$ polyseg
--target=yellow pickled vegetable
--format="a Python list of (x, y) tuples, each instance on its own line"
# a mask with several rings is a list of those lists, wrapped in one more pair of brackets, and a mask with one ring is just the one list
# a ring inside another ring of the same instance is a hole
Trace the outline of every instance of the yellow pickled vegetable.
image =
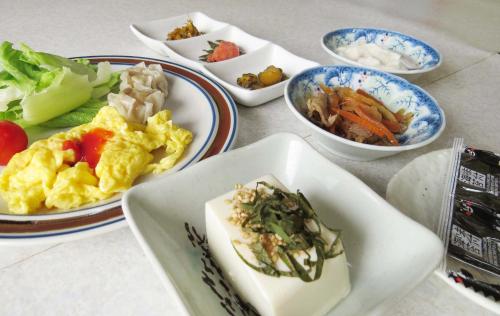
[(259, 80), (264, 86), (268, 86), (273, 85), (281, 81), (282, 79), (283, 73), (281, 69), (272, 65), (268, 67), (264, 70), (265, 71), (259, 73), (258, 76)]
[(242, 87), (248, 89), (253, 90), (262, 88), (276, 84), (287, 79), (287, 75), (284, 75), (282, 69), (276, 67), (271, 65), (257, 75), (250, 73), (246, 73), (237, 79), (237, 84)]

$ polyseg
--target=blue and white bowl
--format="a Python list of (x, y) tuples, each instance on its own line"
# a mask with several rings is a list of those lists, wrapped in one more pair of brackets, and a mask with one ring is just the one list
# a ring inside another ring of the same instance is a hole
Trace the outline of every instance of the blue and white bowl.
[(344, 64), (365, 67), (367, 67), (354, 61), (339, 55), (336, 53), (338, 47), (352, 45), (364, 40), (367, 43), (374, 43), (380, 46), (412, 58), (421, 68), (414, 70), (397, 70), (385, 71), (402, 76), (408, 79), (414, 79), (419, 75), (433, 70), (440, 66), (442, 59), (441, 55), (437, 49), (422, 41), (407, 35), (397, 32), (382, 29), (366, 28), (343, 28), (328, 33), (322, 37), (321, 44), (325, 51), (332, 56), (336, 64)]
[[(380, 71), (367, 68), (348, 66), (320, 66), (306, 70), (291, 78), (285, 89), (285, 99), (292, 113), (302, 122), (312, 130), (314, 135), (325, 148), (336, 154), (349, 159), (366, 161), (396, 154), (400, 152), (422, 147), (432, 142), (439, 137), (445, 127), (445, 118), (443, 110), (439, 107), (435, 99), (422, 89), (402, 78)], [(306, 102), (309, 97), (320, 90), (320, 84), (335, 87), (349, 87), (355, 90), (360, 88), (383, 102), (391, 111), (396, 112), (401, 109), (413, 113), (413, 119), (404, 134), (397, 136), (401, 146), (385, 146), (365, 144), (346, 139), (329, 132), (312, 123), (306, 116), (307, 107)]]

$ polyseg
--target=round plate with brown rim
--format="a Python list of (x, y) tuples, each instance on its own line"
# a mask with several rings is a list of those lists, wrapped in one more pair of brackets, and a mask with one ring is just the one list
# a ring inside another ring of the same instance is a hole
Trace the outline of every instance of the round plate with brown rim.
[[(143, 182), (148, 182), (185, 168), (200, 160), (230, 150), (236, 138), (238, 117), (236, 105), (230, 95), (217, 83), (196, 71), (176, 63), (152, 58), (129, 56), (104, 55), (100, 56), (83, 56), (77, 58), (87, 58), (93, 63), (104, 61), (110, 61), (114, 70), (124, 69), (141, 62), (161, 64), (169, 83), (169, 93), (166, 107), (173, 111), (173, 122), (193, 132), (193, 141), (186, 150), (184, 155), (174, 168), (160, 175), (150, 175), (137, 180), (136, 184)], [(81, 238), (98, 234), (127, 226), (120, 205), (121, 193), (111, 198), (92, 205), (86, 205), (78, 209), (62, 210), (52, 210), (31, 215), (21, 215), (7, 214), (5, 202), (0, 199), (0, 244), (58, 242)], [(47, 136), (57, 131), (53, 130), (30, 137), (30, 141)]]

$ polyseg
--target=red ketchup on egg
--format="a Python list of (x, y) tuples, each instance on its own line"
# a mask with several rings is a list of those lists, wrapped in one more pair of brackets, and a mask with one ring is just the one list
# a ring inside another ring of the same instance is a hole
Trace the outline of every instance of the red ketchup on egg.
[(100, 159), (101, 154), (103, 147), (107, 141), (109, 139), (114, 135), (113, 132), (100, 128), (96, 128), (82, 135), (81, 140), (68, 140), (63, 143), (63, 150), (73, 150), (75, 158), (73, 164), (79, 161), (83, 161), (88, 163), (90, 167), (94, 169), (98, 163)]

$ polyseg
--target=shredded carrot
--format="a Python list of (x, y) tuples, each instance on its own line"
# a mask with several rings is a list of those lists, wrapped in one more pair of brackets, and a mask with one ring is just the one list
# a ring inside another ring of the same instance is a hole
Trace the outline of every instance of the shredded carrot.
[[(375, 121), (380, 122), (382, 121), (382, 114), (379, 112), (375, 106), (371, 106), (365, 103), (359, 101), (350, 97), (345, 97), (344, 101), (347, 105), (351, 105), (354, 109), (350, 112), (355, 111), (358, 107), (358, 111), (362, 111), (368, 116)], [(359, 112), (358, 115), (360, 115)]]
[(367, 118), (361, 117), (353, 113), (342, 110), (337, 110), (338, 114), (342, 116), (342, 117), (368, 129), (370, 131), (376, 135), (380, 137), (384, 137), (384, 136), (388, 139), (391, 144), (395, 145), (399, 144), (397, 140), (391, 132), (382, 124), (371, 119)]
[(388, 109), (378, 100), (363, 90), (361, 89), (357, 89), (355, 94), (353, 94), (353, 97), (364, 103), (377, 107), (377, 108), (381, 113), (385, 119), (389, 120), (392, 122), (397, 122), (397, 120), (393, 113)]
[[(361, 89), (354, 90), (348, 87), (331, 87), (324, 84), (320, 83), (320, 94), (326, 95), (326, 101), (324, 105), (330, 115), (339, 115), (343, 119), (350, 122), (356, 123), (356, 126), (371, 132), (372, 136), (379, 136), (367, 138), (358, 137), (355, 129), (349, 130), (350, 125), (338, 124), (334, 124), (327, 129), (334, 134), (340, 132), (341, 136), (349, 134), (349, 138), (359, 142), (364, 142), (365, 140), (370, 143), (376, 142), (381, 138), (386, 140), (390, 145), (400, 145), (395, 135), (405, 131), (413, 116), (413, 113), (407, 113), (402, 109), (394, 113), (379, 100), (365, 91)], [(342, 123), (341, 119), (334, 121)]]
[(391, 132), (396, 133), (401, 133), (402, 129), (400, 124), (398, 123), (392, 122), (388, 120), (384, 119), (383, 118), (382, 122)]
[(393, 133), (387, 127), (387, 126), (380, 122), (375, 120), (371, 117), (366, 114), (361, 107), (356, 107), (355, 109), (355, 113), (359, 115), (362, 118), (368, 121), (379, 128), (387, 138), (391, 144), (395, 145), (399, 145), (399, 144)]

